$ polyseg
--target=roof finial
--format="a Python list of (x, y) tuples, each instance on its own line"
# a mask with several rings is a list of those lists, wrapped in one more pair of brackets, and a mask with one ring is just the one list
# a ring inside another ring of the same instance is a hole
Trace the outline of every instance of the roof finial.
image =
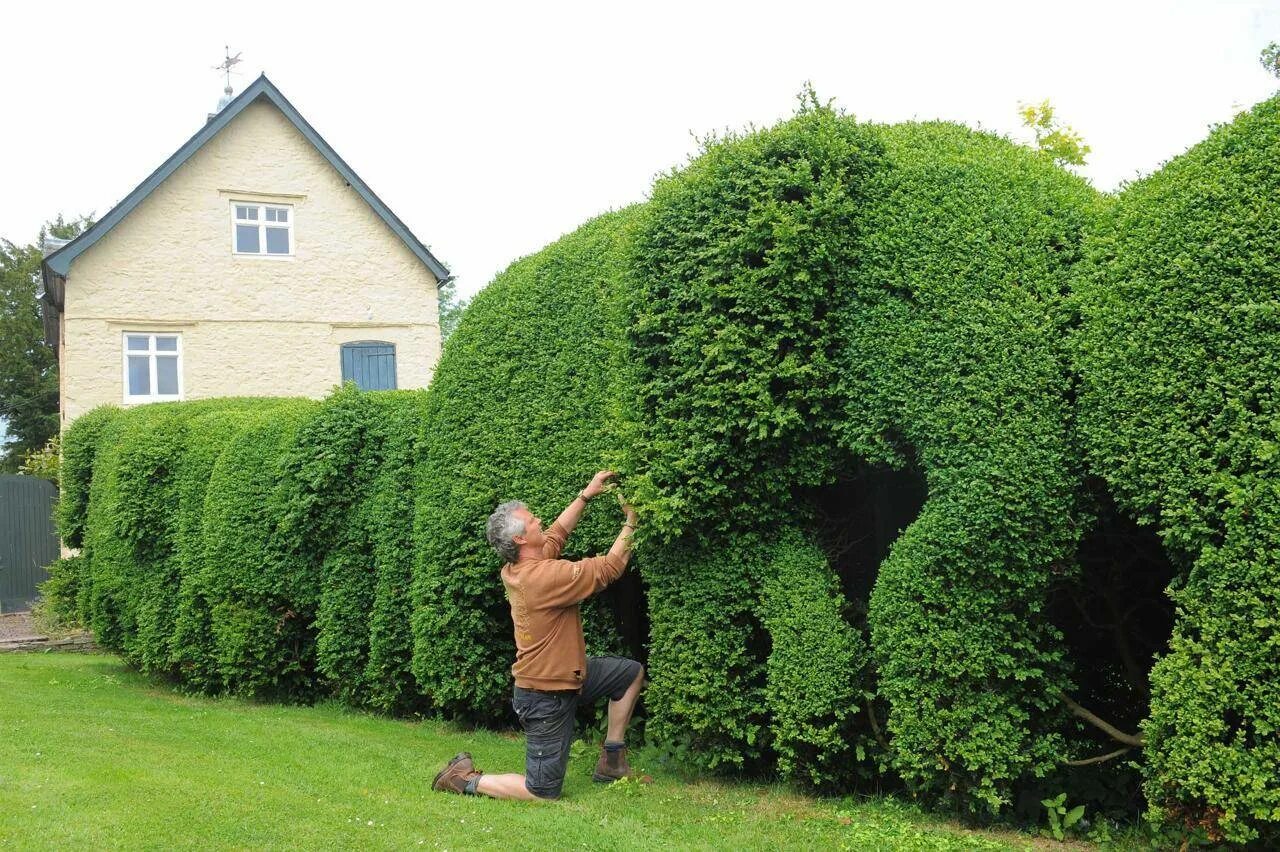
[(223, 97), (219, 100), (216, 112), (219, 112), (231, 102), (233, 93), (230, 77), (234, 66), (242, 61), (240, 57), (242, 52), (238, 52), (234, 57), (230, 55), (229, 46), (224, 46), (225, 54), (225, 58), (223, 62), (213, 69), (225, 72), (226, 78), (226, 83)]

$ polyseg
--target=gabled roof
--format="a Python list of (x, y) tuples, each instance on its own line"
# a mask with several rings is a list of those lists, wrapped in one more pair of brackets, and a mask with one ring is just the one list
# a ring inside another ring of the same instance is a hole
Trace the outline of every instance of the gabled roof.
[(406, 245), (441, 282), (451, 278), (449, 271), (376, 195), (298, 112), (271, 81), (263, 74), (206, 123), (195, 135), (92, 227), (44, 259), (46, 270), (65, 278), (73, 260), (104, 236), (189, 158), (247, 107), (261, 97), (274, 104)]

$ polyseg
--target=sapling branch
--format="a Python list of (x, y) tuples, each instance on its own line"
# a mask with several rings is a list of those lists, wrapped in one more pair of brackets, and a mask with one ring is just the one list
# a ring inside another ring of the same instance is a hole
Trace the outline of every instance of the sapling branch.
[(882, 732), (875, 714), (871, 699), (867, 698), (865, 701), (865, 707), (868, 715), (868, 719), (874, 736), (876, 741), (887, 751), (891, 750), (889, 744)]
[(1083, 759), (1066, 761), (1064, 765), (1071, 766), (1083, 766), (1102, 763), (1124, 754), (1132, 750), (1131, 745), (1123, 748), (1101, 755)]
[(1120, 730), (1083, 707), (1062, 692), (1057, 693), (1060, 698), (1074, 715), (1102, 731), (1116, 741), (1131, 747), (1141, 747), (1145, 740), (1143, 735), (1128, 734)]

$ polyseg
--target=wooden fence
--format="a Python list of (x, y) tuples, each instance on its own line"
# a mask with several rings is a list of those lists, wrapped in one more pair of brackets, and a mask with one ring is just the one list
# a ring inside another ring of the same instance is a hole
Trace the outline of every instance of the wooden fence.
[(60, 556), (60, 545), (53, 521), (53, 511), (57, 496), (56, 486), (48, 480), (29, 476), (0, 475), (0, 611), (8, 612), (29, 609), (31, 604), (38, 599), (37, 585), (47, 579), (45, 568)]

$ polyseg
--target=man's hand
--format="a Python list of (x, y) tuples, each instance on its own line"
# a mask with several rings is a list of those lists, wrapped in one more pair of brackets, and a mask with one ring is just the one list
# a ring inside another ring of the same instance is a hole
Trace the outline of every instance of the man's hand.
[(598, 472), (587, 486), (582, 490), (581, 494), (584, 499), (589, 500), (604, 492), (609, 482), (616, 476), (615, 472), (604, 470)]
[(632, 541), (637, 525), (637, 515), (634, 509), (624, 497), (620, 491), (617, 498), (625, 514), (625, 520), (619, 533), (610, 551), (610, 555), (620, 558), (624, 565), (629, 561), (633, 545)]
[(624, 523), (630, 526), (634, 529), (637, 525), (638, 518), (634, 508), (625, 499), (620, 492), (617, 496), (619, 503), (624, 511), (625, 519)]

